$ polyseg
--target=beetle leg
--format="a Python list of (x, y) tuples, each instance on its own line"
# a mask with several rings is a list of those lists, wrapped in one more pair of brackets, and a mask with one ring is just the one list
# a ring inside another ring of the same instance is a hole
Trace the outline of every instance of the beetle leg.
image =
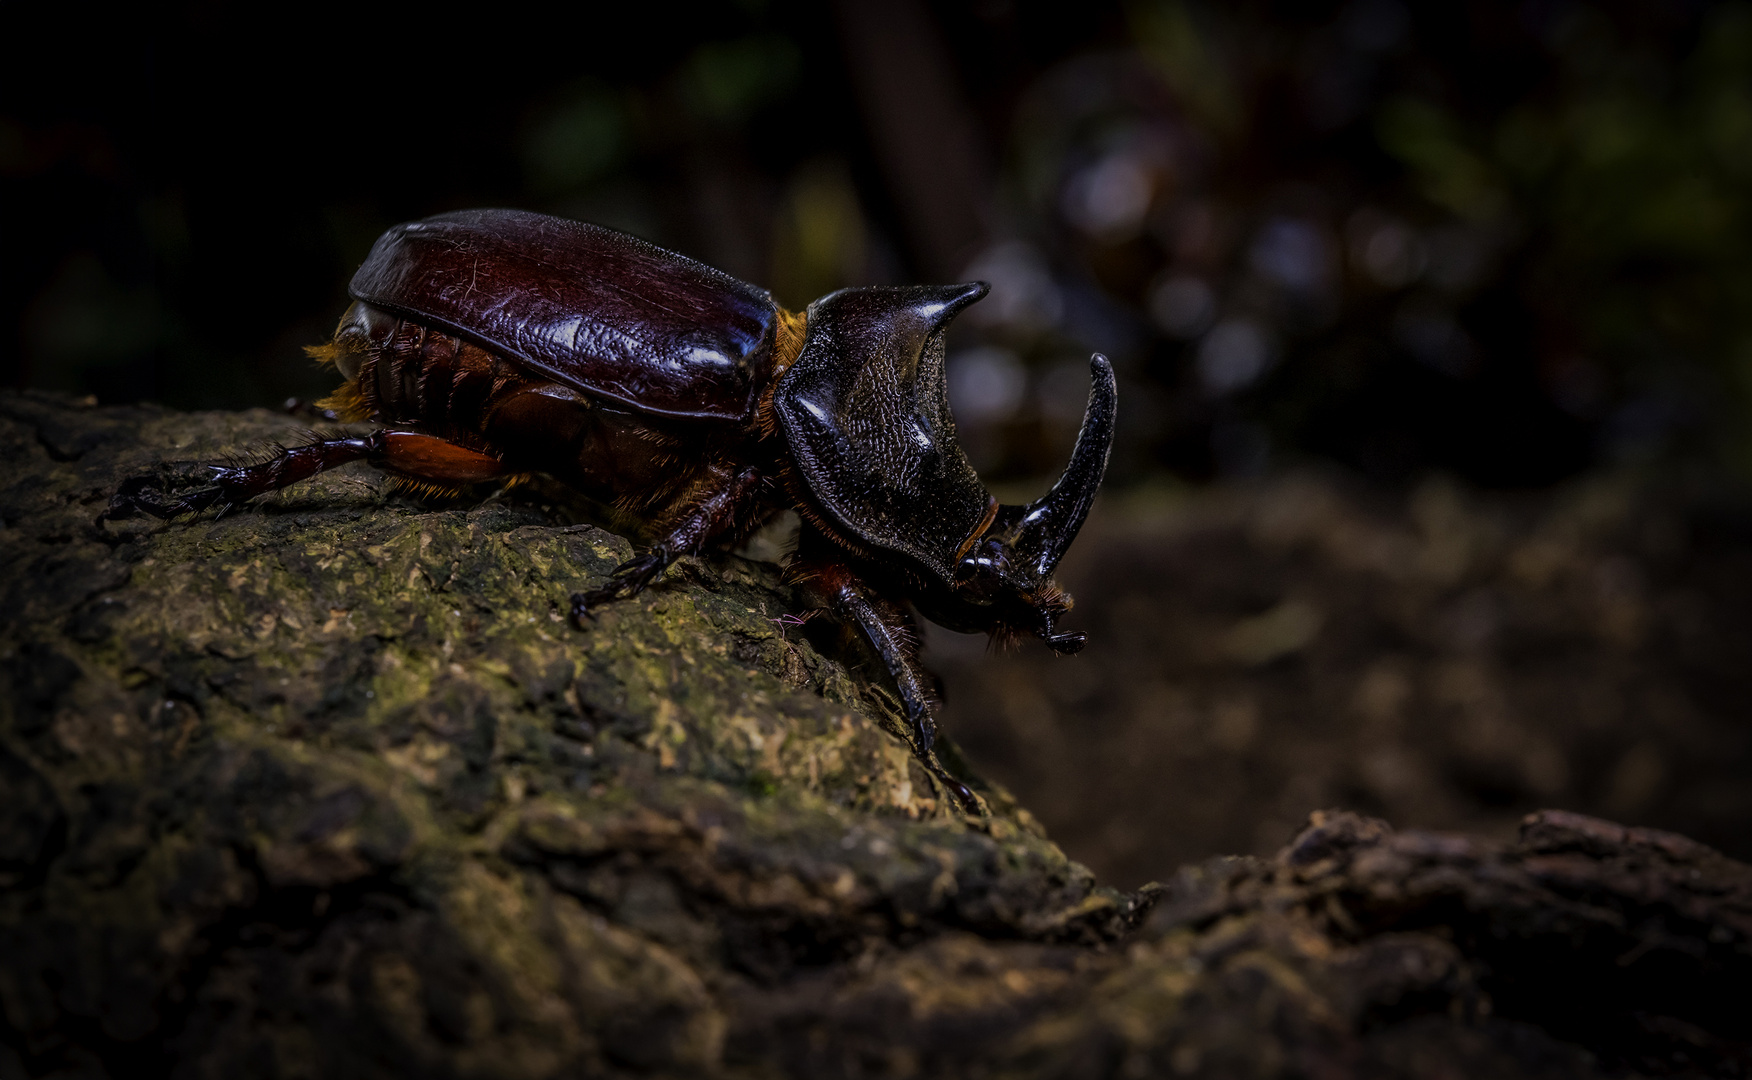
[(167, 502), (151, 492), (163, 486), (153, 477), (134, 477), (123, 482), (98, 520), (121, 519), (144, 513), (164, 520), (202, 511), (220, 502), (227, 507), (307, 478), (332, 467), (378, 454), (377, 432), (363, 438), (330, 439), (286, 449), (268, 461), (248, 466), (215, 466), (210, 485)]
[(166, 520), (221, 504), (223, 509), (314, 476), (328, 469), (362, 459), (408, 477), (443, 483), (474, 483), (510, 473), (497, 459), (428, 435), (408, 431), (376, 430), (363, 437), (321, 440), (285, 449), (267, 461), (247, 466), (214, 466), (210, 485), (166, 502), (153, 493), (162, 485), (153, 477), (134, 477), (123, 482), (98, 520), (128, 518), (140, 512)]
[(591, 615), (591, 609), (605, 603), (635, 596), (681, 555), (696, 552), (712, 542), (734, 533), (747, 522), (747, 506), (759, 489), (761, 477), (756, 469), (747, 467), (693, 503), (675, 527), (648, 551), (618, 566), (609, 580), (601, 588), (574, 594), (571, 599), (573, 620), (579, 623)]
[(641, 555), (618, 565), (609, 581), (598, 589), (573, 594), (571, 601), (573, 622), (581, 623), (587, 617), (593, 617), (592, 608), (619, 599), (629, 598), (638, 594), (660, 573), (682, 553), (660, 542)]
[(949, 774), (938, 761), (933, 750), (937, 732), (929, 686), (933, 680), (918, 658), (916, 627), (909, 613), (899, 605), (873, 595), (850, 569), (841, 564), (829, 564), (812, 575), (817, 588), (821, 589), (841, 616), (857, 624), (884, 661), (894, 679), (913, 730), (916, 754), (929, 772), (970, 813), (984, 813), (978, 799), (967, 786)]

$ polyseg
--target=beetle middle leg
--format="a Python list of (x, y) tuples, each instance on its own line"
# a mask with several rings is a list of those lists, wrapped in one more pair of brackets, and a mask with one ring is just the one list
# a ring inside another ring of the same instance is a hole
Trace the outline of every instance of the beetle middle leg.
[(912, 728), (916, 753), (924, 767), (970, 813), (983, 813), (978, 799), (966, 785), (949, 774), (938, 761), (934, 751), (937, 729), (932, 709), (931, 677), (918, 658), (918, 636), (916, 626), (906, 608), (873, 594), (851, 570), (839, 562), (813, 568), (811, 579), (840, 615), (857, 624), (882, 658), (895, 681)]
[(635, 596), (681, 555), (691, 553), (748, 525), (750, 504), (760, 489), (761, 474), (751, 466), (731, 475), (721, 468), (709, 474), (720, 482), (702, 484), (705, 494), (690, 503), (678, 522), (650, 549), (617, 567), (608, 582), (598, 589), (574, 594), (571, 598), (573, 620), (579, 623), (591, 615), (591, 609), (602, 604)]
[(123, 482), (98, 520), (129, 518), (140, 512), (163, 520), (201, 511), (218, 504), (227, 508), (350, 462), (364, 460), (406, 477), (441, 484), (469, 484), (505, 476), (513, 472), (495, 458), (423, 433), (380, 429), (362, 437), (320, 440), (283, 450), (269, 460), (248, 466), (216, 466), (209, 485), (168, 501), (159, 496), (160, 486), (153, 477), (135, 477)]

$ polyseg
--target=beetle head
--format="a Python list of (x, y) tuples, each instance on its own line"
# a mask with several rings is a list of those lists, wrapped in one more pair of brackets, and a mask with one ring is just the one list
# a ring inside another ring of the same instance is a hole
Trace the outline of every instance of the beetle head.
[(809, 306), (805, 344), (794, 363), (780, 376), (773, 397), (773, 415), (785, 436), (792, 460), (830, 532), (871, 555), (903, 555), (924, 587), (917, 599), (929, 617), (954, 629), (1033, 632), (1059, 653), (1079, 650), (1083, 635), (1057, 633), (1053, 626), (1070, 604), (1050, 576), (1082, 525), (1102, 477), (1113, 435), (1116, 391), (1111, 365), (1099, 354), (1091, 361), (1095, 384), (1070, 466), (1048, 494), (1030, 505), (1002, 506), (985, 490), (956, 440), (948, 399), (942, 336), (953, 316), (987, 292), (983, 282), (956, 286), (844, 289)]

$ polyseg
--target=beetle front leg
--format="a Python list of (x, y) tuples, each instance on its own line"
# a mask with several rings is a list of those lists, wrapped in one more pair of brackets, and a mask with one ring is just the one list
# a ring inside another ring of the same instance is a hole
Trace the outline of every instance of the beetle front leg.
[(909, 613), (902, 606), (874, 595), (849, 567), (836, 563), (816, 568), (811, 576), (814, 587), (824, 593), (838, 614), (856, 624), (879, 653), (895, 682), (913, 731), (916, 754), (929, 773), (970, 813), (983, 814), (984, 808), (970, 789), (943, 769), (934, 752), (937, 728), (932, 709), (933, 696), (928, 688), (932, 679), (918, 658), (918, 631)]
[(697, 552), (714, 541), (735, 533), (748, 524), (748, 509), (760, 487), (761, 476), (755, 468), (747, 468), (727, 477), (726, 470), (715, 470), (711, 475), (719, 479), (718, 485), (704, 484), (705, 494), (692, 502), (676, 524), (659, 542), (643, 553), (617, 567), (609, 580), (601, 588), (573, 594), (571, 600), (573, 621), (581, 625), (592, 613), (591, 609), (603, 604), (637, 595), (681, 555)]

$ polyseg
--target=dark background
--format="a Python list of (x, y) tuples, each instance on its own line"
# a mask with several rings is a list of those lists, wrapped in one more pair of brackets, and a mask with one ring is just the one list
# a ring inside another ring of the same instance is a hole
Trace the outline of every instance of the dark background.
[[(1159, 642), (1111, 650), (1104, 684), (1167, 687), (1151, 703), (1040, 689), (1029, 707), (998, 708), (978, 657), (946, 653), (952, 716), (977, 762), (1018, 786), (1078, 855), (1108, 873), (1141, 879), (1208, 851), (1264, 849), (1305, 810), (1332, 800), (1392, 814), (1402, 824), (1492, 827), (1551, 802), (1681, 827), (1747, 854), (1752, 766), (1737, 668), (1746, 521), (1738, 497), (1752, 445), (1752, 7), (1682, 2), (1042, 3), (926, 0), (541, 6), (506, 3), (454, 15), (318, 2), (281, 10), (210, 0), (134, 7), (0, 3), (0, 374), (13, 385), (194, 408), (271, 405), (331, 389), (300, 349), (328, 336), (355, 265), (386, 225), (454, 208), (507, 204), (612, 224), (765, 285), (792, 308), (843, 284), (983, 278), (995, 286), (952, 342), (952, 393), (964, 444), (992, 483), (1032, 492), (1060, 465), (1080, 415), (1090, 349), (1110, 353), (1122, 377), (1122, 427), (1104, 513), (1078, 551), (1088, 620), (1113, 638)], [(1356, 580), (1305, 552), (1341, 552), (1362, 522), (1431, 542), (1479, 528), (1496, 537), (1418, 594), (1406, 574)], [(1431, 760), (1408, 772), (1334, 765), (1311, 787), (1300, 764), (1255, 760), (1282, 723), (1355, 765), (1383, 715), (1412, 716), (1394, 737)], [(1202, 698), (1194, 646), (1277, 611), (1292, 640), (1297, 603), (1318, 613), (1302, 647), (1240, 653)], [(1228, 490), (1268, 517), (1303, 474), (1338, 507), (1282, 548), (1208, 507)], [(1607, 671), (1623, 671), (1622, 645), (1664, 690), (1623, 690), (1586, 737), (1555, 734)], [(1222, 797), (1156, 798), (1157, 818), (1115, 832), (1124, 798), (1212, 783), (1219, 758), (1236, 772)], [(1078, 754), (1084, 731), (1104, 730), (1101, 754), (1162, 767), (1121, 784), (1110, 764), (1064, 759), (1058, 778), (1027, 756)], [(1543, 527), (1571, 537), (1552, 579), (1514, 569)], [(1649, 608), (1640, 637), (1601, 639), (1601, 610), (1626, 595)], [(1621, 492), (1616, 516), (1566, 517), (1601, 476)], [(1539, 634), (1433, 630), (1457, 620), (1500, 629), (1531, 618)], [(1591, 581), (1588, 603), (1546, 595), (1567, 574)], [(1019, 716), (1038, 714), (1054, 737), (1032, 743)], [(1341, 610), (1358, 593), (1380, 599), (1368, 616)], [(1221, 627), (1169, 634), (1180, 615)], [(1483, 734), (1439, 752), (1469, 722)], [(1644, 519), (1674, 523), (1651, 541)]]

